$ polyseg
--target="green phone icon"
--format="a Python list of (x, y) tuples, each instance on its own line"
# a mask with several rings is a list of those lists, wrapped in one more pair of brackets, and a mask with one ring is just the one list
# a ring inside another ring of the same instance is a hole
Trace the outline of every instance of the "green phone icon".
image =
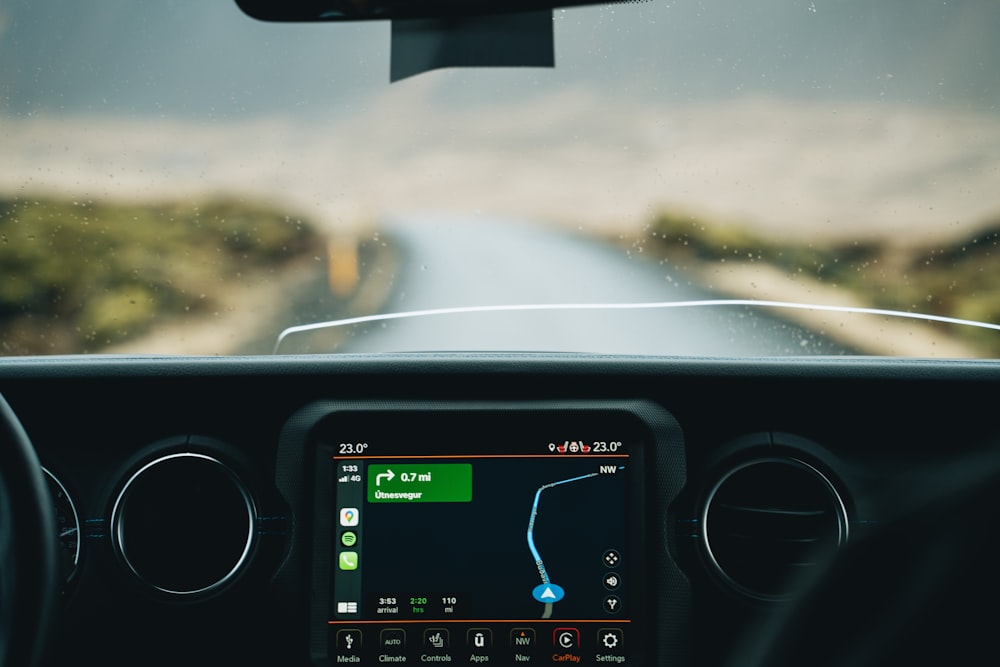
[(339, 559), (339, 566), (341, 570), (356, 570), (358, 567), (358, 554), (354, 551), (341, 551)]

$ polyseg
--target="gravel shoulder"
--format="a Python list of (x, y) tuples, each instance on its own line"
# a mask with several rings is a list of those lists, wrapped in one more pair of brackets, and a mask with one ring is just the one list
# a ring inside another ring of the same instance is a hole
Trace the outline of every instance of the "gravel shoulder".
[[(976, 358), (983, 356), (974, 349), (940, 332), (938, 328), (916, 320), (874, 315), (795, 309), (780, 309), (781, 316), (818, 332), (843, 344), (866, 354), (894, 356), (945, 358)], [(723, 268), (713, 264), (694, 268), (694, 274), (710, 288), (737, 298), (778, 301), (852, 308), (864, 308), (869, 306), (848, 292), (805, 277), (792, 277), (771, 266), (745, 263), (727, 263)]]
[[(102, 350), (103, 353), (220, 356), (227, 355), (272, 354), (278, 336), (285, 327), (311, 322), (334, 320), (377, 311), (389, 297), (398, 259), (396, 249), (387, 242), (364, 247), (355, 240), (352, 246), (361, 257), (356, 285), (338, 295), (331, 282), (336, 273), (332, 270), (335, 252), (343, 252), (343, 241), (328, 246), (327, 257), (308, 258), (279, 270), (251, 274), (239, 284), (221, 288), (218, 298), (221, 306), (211, 313), (168, 320), (148, 334)], [(328, 352), (334, 350), (339, 340), (333, 335), (322, 338)], [(312, 351), (290, 344), (283, 346), (282, 352)]]

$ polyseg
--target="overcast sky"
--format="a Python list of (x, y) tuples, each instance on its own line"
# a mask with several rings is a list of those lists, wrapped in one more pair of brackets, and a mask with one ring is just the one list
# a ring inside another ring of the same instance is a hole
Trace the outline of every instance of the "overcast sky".
[[(573, 9), (556, 13), (557, 71), (526, 70), (503, 77), (441, 76), (435, 101), (442, 104), (495, 103), (490, 88), (507, 100), (545, 93), (552, 85), (595, 85), (608, 94), (679, 103), (760, 93), (815, 99), (868, 99), (909, 104), (966, 106), (995, 112), (1000, 104), (1000, 38), (1000, 4), (992, 0), (653, 0), (647, 3)], [(285, 25), (265, 24), (243, 17), (231, 0), (102, 0), (93, 4), (76, 0), (6, 0), (0, 9), (0, 113), (101, 111), (217, 118), (294, 111), (310, 114), (350, 113), (373, 96), (388, 94), (389, 27), (387, 23)]]
[(75, 196), (147, 198), (224, 193), (282, 198), (336, 229), (404, 210), (485, 211), (581, 225), (640, 225), (663, 207), (804, 234), (898, 233), (915, 227), (959, 233), (1000, 213), (1000, 74), (1000, 3), (990, 0), (664, 0), (555, 12), (556, 69), (444, 70), (389, 84), (389, 27), (386, 23), (282, 25), (259, 23), (242, 15), (231, 0), (99, 0), (5, 0), (0, 7), (0, 193), (54, 191)]

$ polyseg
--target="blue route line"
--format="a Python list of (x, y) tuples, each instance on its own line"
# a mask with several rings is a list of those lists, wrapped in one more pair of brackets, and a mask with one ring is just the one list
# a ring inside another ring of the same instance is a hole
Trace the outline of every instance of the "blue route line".
[(527, 540), (529, 548), (534, 558), (543, 584), (547, 584), (551, 583), (541, 557), (534, 543), (533, 536), (534, 523), (538, 512), (538, 507), (542, 491), (559, 485), (597, 476), (601, 473), (595, 472), (584, 475), (543, 485), (537, 489), (532, 507), (531, 513), (527, 530)]

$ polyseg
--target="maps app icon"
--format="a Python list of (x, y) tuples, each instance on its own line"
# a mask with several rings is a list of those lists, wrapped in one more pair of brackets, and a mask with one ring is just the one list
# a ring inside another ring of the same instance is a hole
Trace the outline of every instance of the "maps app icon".
[(357, 526), (359, 521), (359, 513), (357, 508), (344, 508), (340, 510), (340, 524), (343, 526)]

